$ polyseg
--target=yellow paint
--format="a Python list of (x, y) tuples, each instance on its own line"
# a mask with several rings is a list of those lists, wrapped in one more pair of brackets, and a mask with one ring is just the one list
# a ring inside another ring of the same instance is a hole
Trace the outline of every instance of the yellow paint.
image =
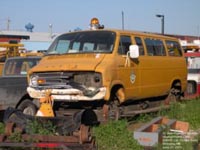
[(53, 117), (54, 115), (54, 114), (51, 103), (41, 103), (40, 107), (37, 113), (36, 112), (36, 116), (49, 117)]

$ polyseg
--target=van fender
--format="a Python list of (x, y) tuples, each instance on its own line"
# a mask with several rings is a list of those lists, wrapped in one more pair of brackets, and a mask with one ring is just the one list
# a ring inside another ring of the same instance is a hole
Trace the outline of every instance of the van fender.
[(169, 105), (171, 102), (176, 102), (181, 100), (181, 96), (183, 96), (182, 87), (181, 81), (178, 79), (176, 79), (172, 81), (170, 87), (168, 94), (165, 100), (165, 104)]
[(181, 78), (175, 78), (171, 81), (170, 88), (170, 89), (174, 87), (179, 87), (179, 88), (182, 92), (182, 83), (180, 79)]
[(105, 97), (107, 97), (104, 99), (108, 100), (106, 101), (113, 100), (113, 96), (116, 96), (121, 104), (123, 102), (125, 101), (125, 95), (124, 86), (123, 82), (119, 80), (116, 80), (111, 83), (109, 88), (108, 89)]

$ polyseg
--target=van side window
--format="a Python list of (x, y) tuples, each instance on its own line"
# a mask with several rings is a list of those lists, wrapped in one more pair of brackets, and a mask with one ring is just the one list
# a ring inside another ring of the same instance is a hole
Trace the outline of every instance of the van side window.
[(179, 43), (175, 41), (166, 41), (166, 43), (168, 51), (168, 55), (171, 56), (182, 56), (182, 54), (181, 47)]
[(163, 43), (162, 40), (154, 39), (146, 38), (145, 41), (146, 46), (148, 55), (151, 56), (166, 56), (165, 48)]
[(131, 38), (128, 36), (122, 36), (121, 35), (120, 40), (118, 51), (119, 54), (126, 55), (129, 50), (129, 46), (131, 45)]
[(59, 54), (60, 54), (67, 53), (65, 52), (69, 49), (70, 41), (69, 40), (60, 40), (57, 45), (55, 49), (56, 49)]
[(85, 42), (83, 46), (83, 51), (86, 52), (90, 52), (94, 50), (94, 43)]
[(139, 53), (140, 57), (142, 55), (144, 55), (144, 47), (142, 41), (140, 37), (135, 37), (136, 46), (137, 44), (139, 47)]

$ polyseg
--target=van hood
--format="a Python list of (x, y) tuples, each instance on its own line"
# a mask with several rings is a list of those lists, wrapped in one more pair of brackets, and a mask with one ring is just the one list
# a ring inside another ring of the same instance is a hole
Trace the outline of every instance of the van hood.
[(95, 70), (96, 68), (101, 62), (105, 56), (105, 54), (65, 54), (67, 55), (63, 55), (45, 56), (39, 63), (39, 64), (32, 68), (29, 73), (36, 72), (56, 71), (68, 71), (66, 70), (75, 71), (80, 71), (91, 70)]

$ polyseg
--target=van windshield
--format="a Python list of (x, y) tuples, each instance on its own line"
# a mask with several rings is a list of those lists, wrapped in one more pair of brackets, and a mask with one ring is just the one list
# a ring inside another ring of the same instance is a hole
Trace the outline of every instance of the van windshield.
[(57, 54), (76, 53), (108, 53), (112, 52), (113, 47), (115, 39), (116, 36), (114, 32), (106, 31), (89, 31), (85, 32), (77, 32), (64, 34), (56, 38), (56, 39), (49, 48), (48, 52), (46, 53), (51, 54)]

